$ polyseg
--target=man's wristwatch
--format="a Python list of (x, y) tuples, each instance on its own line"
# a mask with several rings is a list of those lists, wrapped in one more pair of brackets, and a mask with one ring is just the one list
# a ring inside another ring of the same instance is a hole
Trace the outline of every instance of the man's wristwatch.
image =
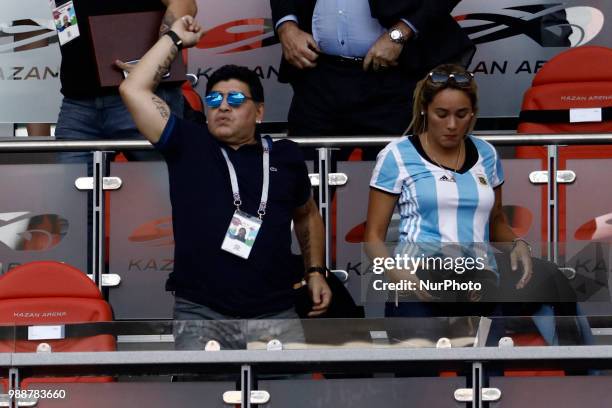
[(163, 35), (166, 35), (170, 37), (175, 45), (179, 51), (182, 50), (183, 46), (183, 42), (181, 38), (175, 32), (171, 30), (169, 30)]
[(391, 41), (398, 44), (405, 44), (407, 40), (407, 38), (403, 31), (397, 28), (392, 28), (388, 33)]
[(318, 273), (322, 275), (326, 278), (328, 277), (328, 271), (329, 271), (326, 267), (318, 266), (310, 266), (306, 271), (306, 277), (313, 273)]

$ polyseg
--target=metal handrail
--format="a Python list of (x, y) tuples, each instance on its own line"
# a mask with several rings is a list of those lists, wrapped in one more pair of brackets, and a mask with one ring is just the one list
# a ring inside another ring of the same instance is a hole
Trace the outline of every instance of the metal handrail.
[(81, 366), (109, 366), (120, 372), (122, 367), (140, 365), (154, 365), (161, 369), (162, 365), (175, 364), (185, 366), (203, 364), (257, 364), (288, 365), (295, 364), (320, 366), (325, 363), (338, 364), (359, 362), (364, 365), (369, 363), (418, 362), (464, 362), (475, 361), (506, 362), (519, 361), (586, 362), (601, 361), (612, 362), (612, 345), (595, 345), (587, 347), (581, 346), (513, 347), (500, 348), (496, 347), (429, 348), (347, 348), (288, 350), (271, 352), (266, 350), (224, 350), (211, 353), (203, 350), (181, 351), (142, 351), (43, 353), (10, 353), (12, 366), (27, 367), (47, 366), (54, 367)]
[[(94, 141), (72, 140), (61, 140), (36, 138), (32, 141), (12, 138), (0, 138), (0, 152), (42, 152), (65, 151), (111, 151), (148, 150), (154, 147), (146, 140), (101, 140)], [(589, 145), (612, 144), (612, 134), (608, 133), (590, 134), (513, 134), (491, 135), (476, 133), (479, 138), (498, 146), (547, 145)], [(352, 136), (350, 137), (292, 137), (286, 138), (294, 141), (302, 146), (313, 147), (347, 147), (370, 146), (384, 146), (398, 137), (384, 136)]]

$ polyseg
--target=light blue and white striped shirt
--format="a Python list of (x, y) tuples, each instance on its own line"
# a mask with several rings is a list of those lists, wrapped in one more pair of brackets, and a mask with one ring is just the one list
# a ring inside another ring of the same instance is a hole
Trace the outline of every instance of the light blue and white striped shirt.
[[(494, 147), (485, 141), (469, 136), (478, 151), (478, 160), (466, 173), (456, 173), (433, 164), (421, 156), (412, 142), (408, 137), (403, 137), (389, 144), (379, 154), (369, 186), (394, 194), (400, 194), (398, 204), (401, 216), (399, 241), (406, 243), (468, 243), (489, 242), (489, 218), (495, 199), (493, 189), (503, 183), (504, 177), (500, 159)], [(454, 178), (454, 182), (448, 181), (449, 174)]]

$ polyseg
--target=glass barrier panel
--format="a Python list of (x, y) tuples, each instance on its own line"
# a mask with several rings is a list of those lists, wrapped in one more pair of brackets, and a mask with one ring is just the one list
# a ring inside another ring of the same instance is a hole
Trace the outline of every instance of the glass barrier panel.
[(587, 146), (569, 147), (559, 148), (561, 160), (560, 167), (575, 174), (575, 181), (569, 184), (559, 184), (559, 231), (560, 235), (559, 258), (567, 269), (568, 274), (577, 276), (574, 280), (582, 293), (581, 301), (588, 302), (582, 305), (585, 313), (596, 315), (612, 314), (612, 305), (608, 289), (610, 280), (610, 264), (612, 260), (609, 249), (609, 244), (612, 240), (612, 191), (608, 188), (602, 188), (607, 183), (601, 181), (612, 171), (612, 146)]
[(506, 371), (504, 376), (493, 376), (489, 378), (489, 387), (496, 388), (501, 391), (502, 396), (501, 400), (488, 404), (492, 408), (517, 408), (529, 406), (569, 407), (594, 407), (601, 406), (602, 401), (609, 401), (612, 397), (612, 377), (608, 376), (584, 375), (578, 375), (566, 376), (565, 370), (553, 369), (535, 369), (533, 367), (520, 370)]
[(481, 326), (487, 338), (486, 347), (535, 347), (558, 346), (578, 346), (607, 345), (612, 344), (604, 337), (596, 337), (597, 330), (591, 326), (595, 325), (603, 325), (608, 326), (612, 321), (609, 317), (595, 319), (589, 316), (580, 315), (568, 316), (561, 315), (563, 307), (575, 309), (576, 303), (564, 305), (559, 303), (553, 305), (544, 303), (537, 304), (533, 303), (523, 310), (531, 314), (527, 316), (493, 316), (483, 319)]
[(2, 196), (0, 203), (0, 274), (5, 273), (10, 269), (26, 262), (42, 260), (54, 260), (67, 263), (83, 271), (87, 271), (87, 193), (75, 189), (75, 180), (87, 174), (86, 164), (7, 164), (1, 166), (3, 175), (0, 179), (0, 189)]
[(409, 406), (426, 408), (458, 408), (465, 407), (465, 403), (454, 401), (455, 390), (466, 387), (466, 378), (459, 376), (441, 378), (437, 377), (409, 378), (353, 378), (329, 379), (318, 381), (294, 379), (282, 380), (263, 380), (258, 383), (260, 388), (269, 392), (271, 397), (269, 404), (259, 405), (263, 407), (289, 407), (300, 408), (323, 407), (341, 407), (364, 408), (374, 407), (397, 408)]
[(121, 284), (109, 289), (109, 299), (117, 319), (167, 319), (172, 317), (173, 298), (170, 293), (165, 291), (165, 283), (174, 266), (174, 241), (172, 229), (172, 214), (170, 205), (167, 169), (164, 161), (146, 162), (111, 163), (111, 175), (122, 179), (122, 188), (111, 193), (110, 206), (109, 273), (121, 276)]
[(14, 337), (6, 348), (7, 352), (30, 353), (106, 352), (119, 351), (189, 351), (270, 350), (385, 348), (472, 347), (478, 343), (480, 316), (456, 316), (451, 317), (356, 319), (285, 319), (146, 321), (127, 321), (29, 325), (15, 326)]
[(204, 382), (173, 382), (168, 378), (158, 378), (154, 379), (140, 378), (89, 377), (63, 382), (24, 380), (25, 384), (20, 391), (22, 402), (37, 400), (37, 407), (46, 408), (73, 408), (81, 407), (104, 408), (112, 407), (125, 408), (140, 406), (158, 408), (171, 406), (224, 408), (228, 407), (223, 400), (223, 393), (235, 390), (235, 383), (228, 381)]
[(479, 317), (431, 317), (425, 318), (350, 319), (267, 320), (248, 320), (248, 348), (256, 350), (340, 349), (406, 348), (465, 347), (473, 347), (476, 340), (479, 322)]
[[(35, 325), (1, 326), (2, 339), (0, 353), (47, 353), (137, 351), (188, 351), (277, 350), (337, 349), (497, 347), (501, 338), (518, 336), (515, 346), (599, 345), (608, 344), (612, 333), (612, 316), (589, 316), (582, 314), (576, 302), (509, 302), (485, 302), (476, 305), (469, 303), (431, 303), (453, 312), (454, 316), (405, 317), (354, 319), (283, 319), (152, 321), (97, 322)], [(407, 310), (413, 307), (423, 309), (424, 303), (399, 303)], [(529, 343), (528, 338), (536, 339), (536, 343)]]
[(139, 321), (97, 322), (15, 326), (14, 340), (7, 341), (6, 352), (47, 354), (79, 352), (148, 351), (194, 351), (271, 350), (386, 348), (419, 348), (472, 347), (479, 344), (478, 334), (481, 317), (476, 316), (449, 317), (358, 319), (275, 319), (227, 320)]
[(502, 186), (503, 194), (502, 200), (504, 213), (514, 233), (531, 243), (533, 256), (544, 256), (545, 245), (540, 244), (546, 238), (544, 227), (545, 214), (542, 210), (542, 206), (546, 199), (542, 194), (546, 187), (533, 181), (541, 171), (541, 161), (536, 159), (503, 159), (502, 164), (505, 176), (505, 180)]
[[(356, 303), (365, 307), (366, 317), (380, 317), (384, 315), (384, 309), (379, 305), (363, 305), (360, 299), (363, 299), (361, 278), (367, 274), (367, 266), (362, 262), (361, 249), (364, 235), (368, 201), (369, 182), (375, 163), (371, 161), (357, 162), (337, 162), (337, 172), (347, 174), (348, 181), (345, 185), (337, 187), (335, 195), (336, 205), (336, 224), (335, 248), (331, 250), (335, 251), (335, 269), (347, 271), (347, 280), (345, 285)], [(389, 227), (389, 235), (398, 230), (399, 214), (395, 213)]]

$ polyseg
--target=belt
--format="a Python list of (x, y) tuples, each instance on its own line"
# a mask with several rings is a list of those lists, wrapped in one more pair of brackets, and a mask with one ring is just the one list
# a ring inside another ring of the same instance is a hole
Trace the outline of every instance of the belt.
[(348, 57), (333, 55), (322, 53), (320, 53), (318, 59), (320, 61), (331, 64), (341, 66), (357, 66), (361, 67), (363, 64), (364, 58), (360, 57)]

